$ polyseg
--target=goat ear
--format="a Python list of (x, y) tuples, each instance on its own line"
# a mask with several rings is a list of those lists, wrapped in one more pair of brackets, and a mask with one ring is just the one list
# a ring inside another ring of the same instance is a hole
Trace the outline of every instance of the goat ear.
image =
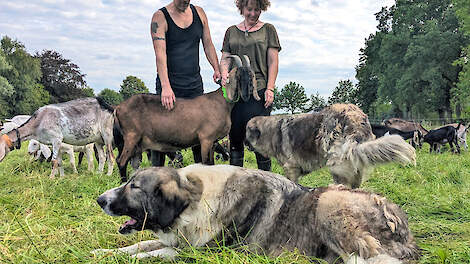
[(48, 158), (51, 157), (51, 153), (52, 155), (51, 151), (48, 146), (44, 145), (45, 144), (40, 144), (40, 149), (43, 154), (43, 155), (46, 159), (50, 159)]
[(250, 71), (252, 79), (252, 86), (253, 92), (253, 96), (255, 99), (255, 100), (259, 101), (260, 99), (260, 98), (257, 91), (257, 84), (256, 77), (253, 71)]

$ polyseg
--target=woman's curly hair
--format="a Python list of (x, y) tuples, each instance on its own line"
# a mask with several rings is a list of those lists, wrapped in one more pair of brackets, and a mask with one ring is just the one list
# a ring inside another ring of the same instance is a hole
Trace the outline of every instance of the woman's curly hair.
[[(266, 11), (267, 9), (270, 5), (270, 0), (252, 0), (255, 1), (257, 5), (260, 9), (262, 11)], [(250, 0), (235, 0), (235, 3), (240, 12), (241, 15), (243, 15), (243, 8), (247, 6), (249, 1)]]

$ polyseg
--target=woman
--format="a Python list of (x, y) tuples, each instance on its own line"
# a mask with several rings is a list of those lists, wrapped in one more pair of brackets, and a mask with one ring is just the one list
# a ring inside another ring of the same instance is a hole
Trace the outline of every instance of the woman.
[[(273, 25), (260, 21), (259, 18), (262, 11), (266, 11), (270, 4), (270, 0), (236, 0), (235, 3), (244, 19), (241, 23), (232, 26), (228, 28), (225, 34), (222, 50), (221, 67), (222, 85), (225, 85), (228, 76), (230, 61), (227, 57), (231, 54), (235, 54), (241, 57), (246, 54), (249, 57), (252, 70), (254, 71), (257, 81), (257, 90), (262, 100), (256, 101), (252, 96), (248, 102), (241, 100), (236, 103), (232, 111), (232, 125), (229, 136), (230, 142), (230, 165), (243, 166), (245, 130), (247, 122), (253, 117), (262, 115), (265, 116), (270, 115), (274, 98), (275, 83), (278, 71), (278, 54), (281, 49), (277, 33)], [(255, 151), (258, 168), (264, 170), (271, 171), (271, 161), (269, 157), (264, 157)]]

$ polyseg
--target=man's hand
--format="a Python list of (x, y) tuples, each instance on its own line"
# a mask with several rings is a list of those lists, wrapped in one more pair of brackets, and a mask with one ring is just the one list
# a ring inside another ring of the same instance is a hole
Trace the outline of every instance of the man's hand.
[(161, 101), (163, 106), (168, 110), (169, 110), (173, 109), (175, 100), (175, 96), (173, 91), (172, 91), (171, 87), (163, 88), (162, 86)]
[(214, 72), (213, 77), (214, 82), (217, 83), (219, 82), (217, 81), (221, 79), (221, 73), (219, 71), (215, 71), (217, 72)]

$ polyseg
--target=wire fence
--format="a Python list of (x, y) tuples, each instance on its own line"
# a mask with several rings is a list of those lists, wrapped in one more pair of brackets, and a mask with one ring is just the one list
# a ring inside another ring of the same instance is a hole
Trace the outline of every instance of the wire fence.
[[(461, 123), (464, 125), (466, 125), (470, 123), (470, 117), (462, 117), (460, 118), (433, 118), (429, 119), (425, 118), (415, 119), (411, 119), (399, 118), (406, 121), (407, 121), (419, 123), (421, 124), (425, 127), (435, 127), (453, 123)], [(383, 124), (384, 121), (391, 118), (387, 118), (385, 119), (369, 119), (370, 124)]]

